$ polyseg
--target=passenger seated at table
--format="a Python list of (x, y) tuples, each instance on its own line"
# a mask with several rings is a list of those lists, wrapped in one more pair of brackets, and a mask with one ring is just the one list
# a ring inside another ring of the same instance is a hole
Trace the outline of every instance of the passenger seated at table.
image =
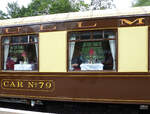
[(10, 58), (12, 57), (8, 57), (6, 65), (6, 69), (9, 70), (14, 70), (14, 66), (15, 62)]
[(21, 64), (19, 63), (24, 61), (24, 60), (22, 56), (18, 56), (16, 63), (17, 64)]
[(80, 66), (84, 61), (83, 57), (82, 56), (82, 55), (79, 56), (72, 59), (72, 66), (74, 69), (75, 70), (81, 70)]
[(106, 51), (104, 55), (105, 57), (104, 61), (102, 62), (104, 66), (103, 69), (106, 70), (112, 70), (113, 68), (113, 59), (110, 51)]

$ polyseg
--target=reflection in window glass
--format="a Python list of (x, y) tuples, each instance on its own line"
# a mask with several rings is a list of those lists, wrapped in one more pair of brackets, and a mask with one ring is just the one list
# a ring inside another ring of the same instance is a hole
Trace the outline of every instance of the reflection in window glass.
[(4, 37), (3, 38), (3, 61), (4, 59), (3, 66), (3, 70), (37, 70), (38, 56), (38, 39), (37, 35), (26, 35), (26, 36)]
[[(89, 31), (83, 32), (78, 32), (79, 37), (81, 37), (81, 39), (85, 39), (87, 40), (83, 40), (77, 41), (75, 36), (71, 38), (70, 36), (69, 40), (70, 39), (74, 38), (74, 41), (68, 40), (71, 41), (69, 44), (69, 65), (68, 67), (69, 71), (73, 71), (72, 70), (76, 71), (80, 71), (80, 70), (84, 71), (88, 71), (95, 70), (93, 71), (111, 70), (115, 70), (116, 66), (115, 65), (115, 54), (116, 56), (115, 49), (115, 36), (115, 32), (111, 30), (106, 31), (102, 30), (100, 31), (93, 31), (87, 32)], [(105, 38), (107, 34), (107, 38), (109, 38), (111, 35), (111, 39), (110, 40)], [(72, 32), (71, 34), (73, 34)], [(113, 39), (112, 37), (113, 35)]]
[(85, 40), (90, 39), (90, 32), (84, 32), (80, 33), (81, 40)]
[(80, 37), (78, 33), (73, 33), (71, 34), (70, 35), (70, 40), (69, 38), (70, 41), (75, 40), (80, 40)]
[(101, 31), (96, 31), (94, 32), (93, 33), (93, 39), (102, 39), (103, 37), (103, 32)]
[(114, 38), (115, 34), (115, 32), (111, 30), (104, 30), (104, 38)]

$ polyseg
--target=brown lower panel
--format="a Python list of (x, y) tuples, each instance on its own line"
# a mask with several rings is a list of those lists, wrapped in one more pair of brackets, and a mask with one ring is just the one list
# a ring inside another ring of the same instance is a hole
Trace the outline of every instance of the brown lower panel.
[(59, 101), (64, 101), (79, 102), (90, 102), (105, 103), (115, 103), (130, 104), (150, 104), (150, 100), (132, 100), (116, 99), (100, 99), (84, 98), (75, 98), (59, 97), (54, 97), (38, 96), (39, 97), (35, 96), (30, 96), (18, 95), (4, 94), (0, 94), (1, 97), (5, 97), (9, 98), (7, 97), (11, 98), (9, 97), (14, 98), (19, 98), (34, 99), (48, 100)]
[(3, 97), (12, 97), (21, 98), (40, 99), (53, 100), (68, 101), (74, 101), (93, 102), (124, 103), (139, 103), (141, 104), (146, 103), (150, 104), (150, 93), (149, 89), (150, 85), (150, 75), (148, 74), (145, 75), (141, 73), (134, 74), (130, 73), (124, 74), (119, 74), (115, 73), (105, 75), (100, 74), (88, 73), (91, 75), (79, 74), (62, 74), (57, 73), (57, 75), (56, 75), (49, 73), (50, 74), (41, 73), (39, 74), (33, 73), (33, 75), (25, 73), (22, 73), (22, 75), (15, 73), (17, 74), (9, 73), (4, 73), (0, 75), (0, 96)]

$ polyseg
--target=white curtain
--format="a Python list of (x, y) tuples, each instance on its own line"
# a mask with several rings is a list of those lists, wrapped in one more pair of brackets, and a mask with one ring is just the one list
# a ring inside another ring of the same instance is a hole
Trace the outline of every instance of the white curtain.
[(5, 43), (4, 48), (4, 70), (6, 70), (6, 65), (9, 52), (9, 38), (5, 38), (4, 43)]
[[(116, 66), (115, 57), (116, 53), (115, 44), (115, 40), (109, 40), (110, 47), (113, 59), (113, 69), (114, 71)], [(109, 38), (110, 38), (110, 37), (109, 36)]]
[(36, 52), (36, 56), (38, 61), (38, 38), (36, 37), (34, 37), (35, 46)]
[[(74, 51), (75, 43), (76, 42), (69, 42), (69, 70), (73, 70), (71, 63)], [(72, 40), (76, 40), (76, 38), (77, 37), (73, 36), (69, 39)]]

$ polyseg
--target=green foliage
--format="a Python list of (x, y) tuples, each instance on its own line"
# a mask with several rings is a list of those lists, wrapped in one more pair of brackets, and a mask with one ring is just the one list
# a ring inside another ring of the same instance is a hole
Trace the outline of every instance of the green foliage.
[(83, 11), (91, 9), (102, 9), (111, 8), (113, 6), (112, 1), (114, 0), (91, 0), (91, 4), (85, 4), (84, 0), (32, 0), (30, 4), (26, 7), (19, 7), (18, 3), (16, 2), (8, 3), (7, 10), (8, 13), (6, 15), (4, 12), (0, 11), (0, 19), (4, 19), (9, 17), (10, 18), (15, 18), (22, 17), (33, 16), (49, 14), (64, 13), (70, 12)]
[(0, 9), (0, 20), (5, 19), (9, 18), (7, 16), (7, 14), (6, 14), (2, 11)]
[(50, 14), (61, 13), (71, 12), (78, 11), (78, 9), (76, 9), (73, 7), (72, 6), (71, 2), (68, 0), (53, 0), (52, 2), (49, 10)]
[(33, 1), (29, 4), (27, 9), (29, 10), (26, 12), (27, 17), (28, 16), (34, 16), (38, 15), (49, 14), (49, 6), (51, 5), (51, 1), (53, 0), (31, 0)]
[(84, 1), (86, 0), (70, 0), (71, 3), (73, 8), (77, 10), (78, 11), (83, 11), (87, 10), (85, 11), (89, 10), (89, 6), (90, 7), (87, 3), (86, 5)]
[(91, 0), (91, 4), (90, 5), (91, 9), (96, 10), (104, 9), (108, 9), (109, 7), (109, 9), (115, 7), (114, 3), (113, 5), (113, 0)]
[(133, 5), (134, 7), (141, 6), (150, 6), (150, 0), (136, 0), (135, 4), (134, 2)]
[(20, 17), (21, 14), (19, 13), (21, 12), (20, 9), (20, 8), (17, 2), (11, 2), (13, 3), (8, 3), (7, 12), (8, 10), (8, 15), (9, 15), (13, 18)]
[(84, 0), (77, 0), (80, 2), (74, 2), (67, 0), (32, 0), (32, 1), (28, 6), (27, 8), (23, 7), (20, 8), (18, 4), (16, 3), (18, 2), (8, 3), (7, 12), (8, 10), (8, 15), (10, 18), (14, 18), (30, 16), (34, 16), (48, 14), (53, 14), (60, 13), (73, 12), (81, 10), (79, 9), (84, 7), (86, 8), (89, 6), (87, 5), (82, 1)]

